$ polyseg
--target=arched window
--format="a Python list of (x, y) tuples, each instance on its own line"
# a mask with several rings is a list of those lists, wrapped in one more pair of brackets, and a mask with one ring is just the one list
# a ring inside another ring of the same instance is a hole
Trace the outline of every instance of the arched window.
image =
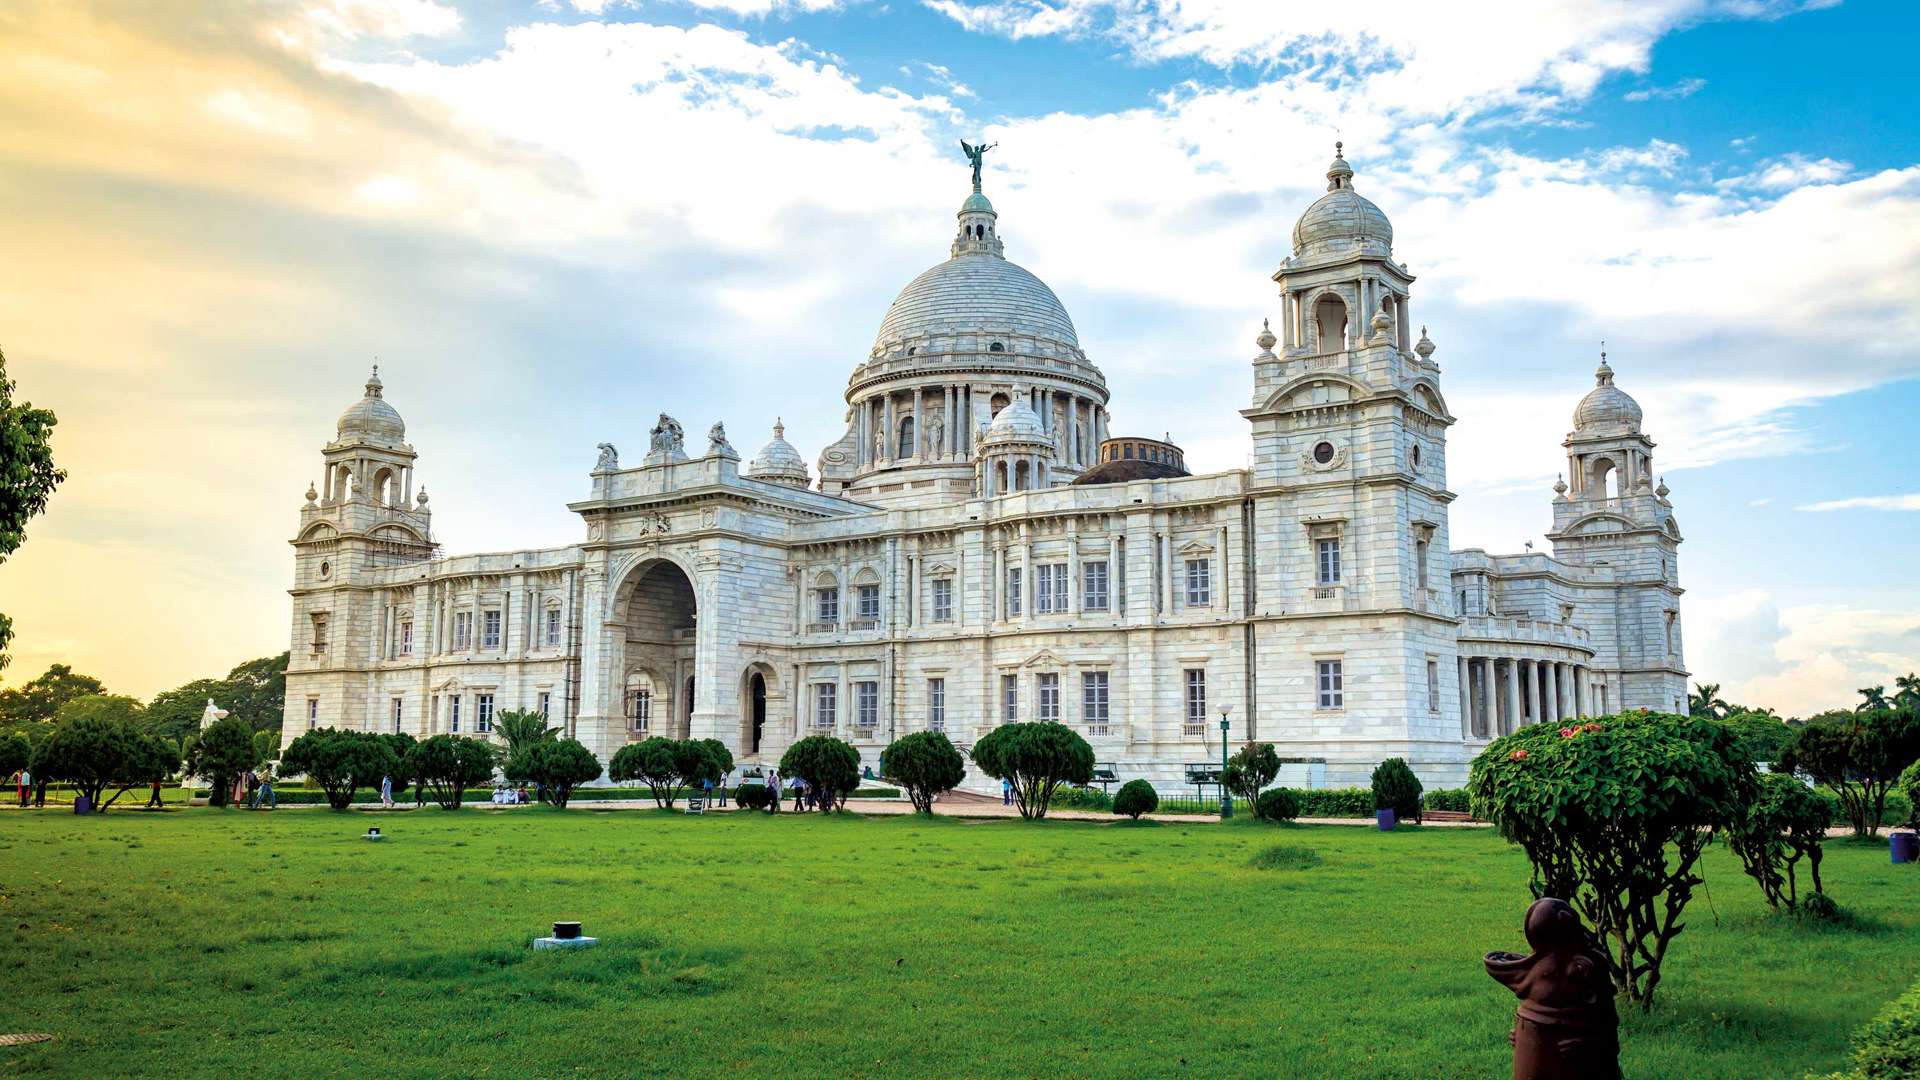
[(1591, 467), (1589, 490), (1590, 494), (1602, 496), (1609, 499), (1618, 497), (1618, 475), (1611, 459), (1603, 457), (1596, 459)]
[(1024, 460), (1017, 463), (1015, 470), (1014, 490), (1028, 490), (1031, 485), (1031, 464)]
[(907, 458), (915, 455), (915, 438), (914, 421), (912, 416), (902, 418), (899, 424), (898, 445), (896, 457)]
[(1010, 403), (1010, 399), (1008, 395), (1004, 393), (994, 393), (990, 399), (990, 408), (991, 414), (995, 416)]
[(995, 464), (995, 493), (1003, 493), (1009, 490), (1009, 484), (1008, 467), (1006, 462), (1002, 461)]
[(990, 352), (997, 353), (1004, 352), (1005, 350), (1003, 343), (996, 341), (990, 344), (989, 349)]
[(1329, 295), (1321, 298), (1315, 305), (1315, 320), (1319, 353), (1328, 353), (1343, 351), (1347, 346), (1347, 314), (1345, 305), (1339, 298)]

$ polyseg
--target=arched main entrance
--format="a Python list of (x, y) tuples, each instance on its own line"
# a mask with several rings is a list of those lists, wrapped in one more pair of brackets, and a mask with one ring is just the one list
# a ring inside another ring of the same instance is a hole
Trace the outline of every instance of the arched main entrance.
[[(663, 701), (651, 695), (642, 706), (631, 693), (623, 695), (629, 739), (655, 735), (687, 737), (691, 715), (698, 601), (688, 574), (672, 561), (658, 560), (637, 571), (623, 608), (625, 631), (623, 674), (645, 673), (653, 694), (663, 691), (676, 700)], [(643, 727), (636, 724), (635, 708), (647, 708), (650, 722)]]
[(750, 700), (750, 751), (755, 754), (760, 753), (767, 715), (767, 689), (764, 677), (756, 671), (751, 677), (749, 690)]

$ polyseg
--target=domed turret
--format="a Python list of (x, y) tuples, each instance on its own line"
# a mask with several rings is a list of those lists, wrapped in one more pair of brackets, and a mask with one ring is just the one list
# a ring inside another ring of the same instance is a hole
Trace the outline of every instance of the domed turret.
[(1600, 365), (1596, 371), (1596, 387), (1579, 402), (1573, 417), (1575, 433), (1613, 432), (1638, 433), (1643, 419), (1642, 409), (1632, 397), (1613, 384), (1613, 373), (1603, 354)]
[(394, 445), (404, 442), (405, 426), (400, 414), (382, 398), (383, 386), (376, 364), (364, 388), (365, 395), (341, 414), (336, 427), (339, 441), (361, 441), (384, 445)]
[(1390, 252), (1394, 233), (1389, 219), (1376, 205), (1353, 190), (1351, 183), (1354, 172), (1342, 155), (1342, 143), (1336, 143), (1336, 155), (1327, 172), (1328, 193), (1310, 205), (1297, 221), (1291, 236), (1295, 257), (1335, 254), (1372, 244)]
[(1050, 442), (1040, 418), (1026, 403), (1024, 394), (1017, 394), (1010, 403), (999, 412), (988, 426), (982, 440), (983, 447), (1015, 442)]
[(756, 453), (744, 475), (749, 478), (771, 483), (803, 488), (810, 486), (810, 477), (806, 463), (795, 448), (785, 440), (783, 423), (777, 418), (774, 426), (772, 439)]

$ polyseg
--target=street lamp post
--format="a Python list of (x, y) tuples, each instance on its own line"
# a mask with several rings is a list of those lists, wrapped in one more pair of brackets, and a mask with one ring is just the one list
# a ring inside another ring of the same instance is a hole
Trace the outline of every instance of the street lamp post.
[(1232, 709), (1232, 704), (1223, 704), (1221, 708), (1222, 756), (1222, 768), (1220, 776), (1221, 804), (1220, 816), (1223, 820), (1231, 818), (1233, 814), (1232, 797), (1226, 782), (1226, 775), (1228, 756), (1229, 715)]

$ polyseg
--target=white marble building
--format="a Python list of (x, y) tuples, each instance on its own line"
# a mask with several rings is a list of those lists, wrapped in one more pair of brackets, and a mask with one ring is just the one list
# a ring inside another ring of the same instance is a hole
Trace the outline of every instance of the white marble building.
[(1634, 404), (1603, 363), (1566, 440), (1570, 481), (1555, 486), (1551, 555), (1449, 550), (1446, 436), (1452, 423), (1430, 339), (1410, 336), (1410, 274), (1393, 258), (1388, 218), (1352, 188), (1352, 168), (1336, 155), (1325, 194), (1302, 214), (1278, 272), (1278, 332), (1261, 330), (1245, 417), (1254, 450), (1251, 468), (1189, 476), (1170, 441), (1107, 437), (1109, 390), (1052, 290), (1004, 256), (994, 208), (977, 187), (962, 205), (949, 257), (906, 285), (846, 385), (846, 433), (819, 455), (817, 480), (780, 428), (745, 467), (717, 423), (697, 456), (687, 453), (679, 425), (663, 414), (642, 460), (624, 465), (607, 444), (574, 510), (584, 521), (577, 546), (453, 556), (440, 554), (404, 427), (375, 373), (323, 451), (324, 483), (309, 489), (296, 534), (286, 738), (320, 725), (414, 733), (487, 733), (498, 710), (541, 709), (605, 760), (622, 744), (656, 733), (721, 738), (744, 760), (772, 761), (799, 736), (824, 731), (851, 741), (870, 762), (894, 736), (942, 728), (963, 748), (1004, 720), (1056, 719), (1076, 727), (1117, 771), (1179, 790), (1185, 764), (1218, 760), (1223, 711), (1235, 745), (1251, 737), (1277, 744), (1291, 784), (1359, 784), (1383, 757), (1405, 756), (1431, 785), (1457, 785), (1484, 741), (1525, 722), (1632, 707), (1677, 708), (1684, 702), (1676, 527)]

